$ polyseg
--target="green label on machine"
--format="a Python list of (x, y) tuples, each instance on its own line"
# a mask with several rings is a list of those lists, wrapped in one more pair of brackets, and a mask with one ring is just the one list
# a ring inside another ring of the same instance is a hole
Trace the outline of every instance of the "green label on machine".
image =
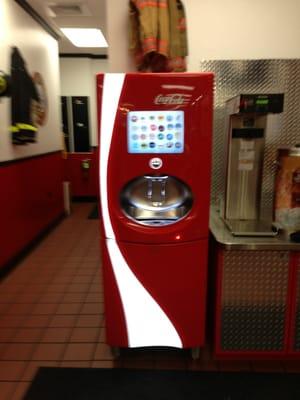
[(269, 99), (265, 98), (267, 99), (257, 99), (256, 102), (257, 105), (267, 105), (269, 103)]

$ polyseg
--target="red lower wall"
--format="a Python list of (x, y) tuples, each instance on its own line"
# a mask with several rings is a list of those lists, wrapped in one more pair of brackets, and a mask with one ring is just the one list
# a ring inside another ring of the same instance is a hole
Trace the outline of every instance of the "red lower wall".
[[(72, 197), (98, 197), (99, 189), (98, 159), (98, 149), (96, 149), (92, 152), (88, 153), (68, 153), (67, 157), (65, 161), (65, 180), (70, 182), (71, 189), (71, 193)], [(82, 160), (89, 160), (90, 168), (87, 170), (83, 170), (82, 165)]]
[(28, 159), (21, 160), (11, 163), (0, 165), (0, 215), (1, 219), (0, 224), (0, 269), (21, 251), (49, 225), (64, 212), (62, 185), (63, 177), (63, 162), (61, 152), (57, 152)]

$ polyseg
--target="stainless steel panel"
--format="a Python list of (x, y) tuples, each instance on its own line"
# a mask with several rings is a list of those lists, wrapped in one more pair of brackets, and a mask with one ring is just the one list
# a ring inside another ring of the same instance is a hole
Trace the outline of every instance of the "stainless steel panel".
[(226, 219), (258, 219), (259, 217), (260, 196), (261, 190), (261, 180), (263, 157), (264, 139), (256, 139), (253, 147), (253, 151), (255, 155), (255, 159), (253, 161), (253, 168), (250, 170), (242, 170), (239, 168), (241, 143), (242, 139), (232, 139), (230, 149), (230, 160), (228, 166), (228, 172), (226, 198)]
[(140, 176), (127, 184), (121, 192), (121, 196), (120, 201), (123, 212), (130, 218), (143, 225), (160, 226), (176, 222), (186, 216), (192, 206), (193, 201), (191, 192), (187, 185), (174, 177), (166, 176)]
[(289, 252), (273, 251), (225, 251), (222, 278), (221, 309), (221, 348), (225, 351), (278, 351), (283, 350), (284, 342), (284, 332), (288, 283)]
[(269, 115), (265, 140), (265, 151), (263, 171), (261, 206), (265, 213), (271, 213), (273, 202), (273, 188), (275, 168), (274, 163), (276, 159), (276, 149), (282, 145), (291, 145), (299, 141), (300, 117), (300, 60), (279, 60), (205, 60), (200, 62), (200, 71), (211, 71), (215, 73), (215, 90), (213, 156), (212, 195), (212, 203), (216, 204), (220, 201), (224, 201), (225, 191), (225, 167), (224, 152), (226, 148), (225, 101), (240, 93), (284, 93), (284, 112), (277, 115)]
[[(228, 137), (227, 141), (229, 144), (227, 157), (227, 179), (225, 205), (225, 218), (231, 220), (233, 219), (240, 220), (258, 219), (260, 215), (260, 209), (261, 187), (263, 161), (264, 145), (265, 142), (264, 137), (248, 140), (237, 138), (232, 138), (232, 133), (233, 129), (243, 129), (245, 116), (233, 115), (230, 119), (229, 129), (227, 133)], [(255, 118), (255, 128), (259, 128), (264, 129), (265, 125), (265, 116), (260, 116)], [(251, 151), (243, 151), (244, 148), (251, 149)], [(252, 158), (249, 160), (249, 154)], [(247, 154), (247, 159), (244, 158)]]

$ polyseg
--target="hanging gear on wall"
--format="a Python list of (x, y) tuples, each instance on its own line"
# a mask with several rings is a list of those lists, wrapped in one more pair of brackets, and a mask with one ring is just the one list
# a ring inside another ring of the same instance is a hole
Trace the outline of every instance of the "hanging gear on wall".
[(5, 71), (0, 70), (0, 97), (2, 97), (6, 96), (6, 97), (10, 96), (10, 76), (4, 72)]
[(130, 30), (129, 47), (135, 61), (138, 70), (142, 72), (182, 72), (186, 71), (187, 42), (185, 13), (183, 5), (180, 0), (129, 0), (129, 6)]
[(12, 133), (12, 140), (13, 144), (20, 145), (36, 142), (36, 136), (37, 128), (32, 121), (33, 109), (34, 104), (40, 100), (36, 87), (31, 77), (27, 71), (25, 62), (17, 48), (13, 46), (11, 57), (11, 125), (10, 130)]

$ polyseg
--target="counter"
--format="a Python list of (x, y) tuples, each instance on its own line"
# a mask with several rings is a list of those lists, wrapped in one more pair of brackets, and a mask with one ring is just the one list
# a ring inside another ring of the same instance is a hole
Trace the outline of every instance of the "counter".
[(210, 231), (217, 243), (227, 250), (277, 250), (300, 251), (300, 243), (291, 242), (283, 233), (279, 233), (273, 237), (257, 237), (253, 236), (249, 237), (241, 236), (240, 237), (232, 235), (222, 218), (219, 215), (216, 209), (212, 207), (210, 213)]
[(272, 237), (241, 237), (233, 236), (214, 208), (210, 215), (211, 247), (209, 269), (214, 282), (214, 288), (212, 292), (214, 305), (214, 341), (215, 357), (220, 358), (233, 359), (237, 358), (256, 359), (277, 359), (300, 358), (300, 244), (291, 242), (282, 234)]

